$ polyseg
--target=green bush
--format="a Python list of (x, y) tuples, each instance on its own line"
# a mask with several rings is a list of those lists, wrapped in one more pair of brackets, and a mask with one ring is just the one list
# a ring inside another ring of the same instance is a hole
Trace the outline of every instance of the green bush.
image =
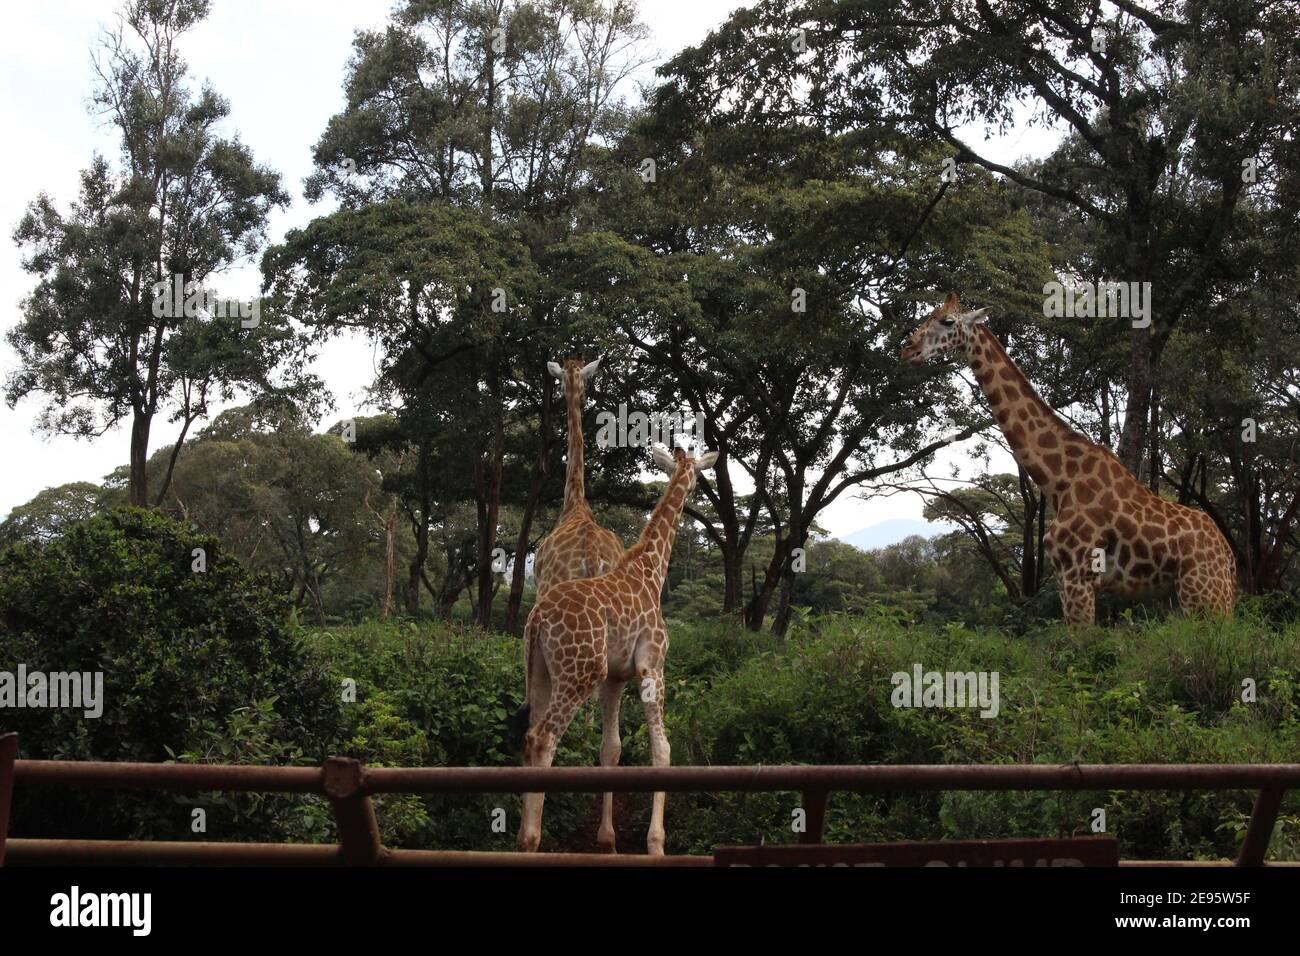
[[(344, 726), (336, 752), (375, 766), (518, 766), (521, 757), (506, 733), (506, 718), (522, 704), (522, 651), (519, 638), (458, 624), (402, 621), (373, 622), (315, 632), (310, 639), (337, 681), (356, 681), (357, 702), (343, 705)], [(377, 801), (377, 814), (388, 845), (450, 849), (513, 849), (519, 818), (519, 797), (509, 794), (388, 796)], [(549, 845), (581, 838), (592, 804), (591, 796), (558, 794), (547, 797), (543, 834)], [(578, 715), (562, 741), (555, 764), (590, 764), (599, 747), (600, 729), (590, 707)], [(493, 828), (498, 808), (506, 811), (504, 831)]]
[[(666, 721), (675, 764), (1292, 762), (1300, 748), (1300, 622), (1278, 624), (1273, 609), (1248, 603), (1226, 623), (1125, 611), (1112, 626), (1075, 630), (1025, 617), (1014, 629), (918, 623), (912, 611), (881, 601), (861, 612), (797, 617), (787, 638), (746, 631), (731, 621), (696, 622), (672, 615), (666, 671)], [(103, 668), (110, 676), (106, 714), (100, 723), (57, 711), (15, 711), (3, 716), (23, 732), (24, 755), (56, 757), (268, 763), (316, 762), (329, 753), (353, 756), (373, 766), (516, 766), (520, 758), (504, 727), (524, 692), (519, 638), (452, 623), (395, 619), (307, 631), (287, 624), (284, 606), (214, 552), (216, 545), (154, 515), (126, 512), (89, 522), (43, 548), (19, 547), (0, 556), (0, 620), (4, 660), (46, 670)], [(1231, 857), (1238, 848), (1254, 794), (1242, 792), (953, 793), (832, 794), (825, 833), (830, 842), (1086, 834), (1099, 807), (1127, 856), (1160, 859)], [(205, 796), (201, 801), (20, 794), (14, 830), (35, 835), (179, 837), (193, 802), (209, 808), (209, 839), (334, 840), (329, 808), (315, 797)], [(450, 796), (392, 795), (375, 800), (384, 842), (393, 848), (512, 849), (521, 806), (516, 794)], [(798, 793), (670, 794), (666, 822), (669, 852), (703, 853), (719, 843), (790, 842)], [(890, 675), (919, 663), (926, 670), (999, 672), (1000, 714), (987, 720), (973, 710), (894, 708)], [(593, 850), (600, 798), (557, 794), (547, 797), (543, 848)], [(557, 765), (595, 765), (599, 754), (600, 712), (593, 701), (581, 710), (561, 742)], [(650, 763), (642, 708), (632, 685), (620, 713), (624, 765)], [(616, 799), (619, 846), (626, 852), (643, 848), (650, 801), (643, 793)], [(1273, 859), (1300, 858), (1300, 797), (1286, 799), (1271, 851)], [(189, 571), (191, 549), (209, 546), (207, 573)], [(345, 681), (356, 687), (355, 700), (339, 700)]]
[[(1300, 626), (1279, 632), (1258, 618), (1244, 615), (1226, 623), (1183, 619), (1072, 632), (1055, 624), (1013, 640), (993, 630), (907, 628), (850, 617), (823, 618), (792, 634), (783, 650), (761, 652), (706, 687), (674, 682), (671, 651), (667, 721), (677, 763), (926, 763), (989, 762), (1176, 763), (1293, 762), (1300, 738), (1295, 688), (1300, 675)], [(1095, 808), (1105, 808), (1108, 832), (1119, 835), (1126, 856), (1162, 859), (1234, 856), (1254, 794), (1229, 792), (999, 793), (972, 791), (942, 794), (832, 795), (826, 839), (838, 842), (902, 839), (981, 838), (1087, 833)], [(722, 842), (792, 842), (790, 821), (799, 794), (682, 794), (669, 797), (668, 843), (677, 852), (703, 852)], [(1001, 712), (997, 719), (982, 719), (974, 711), (894, 709), (888, 676), (918, 663), (928, 670), (999, 671)], [(1299, 800), (1291, 795), (1272, 852), (1275, 858), (1295, 857)], [(1254, 680), (1259, 695), (1252, 704), (1241, 701), (1243, 679)]]
[[(86, 520), (45, 545), (18, 544), (0, 553), (0, 670), (57, 671), (103, 672), (105, 702), (101, 718), (91, 719), (74, 709), (14, 709), (1, 712), (4, 729), (19, 731), (21, 755), (30, 758), (163, 762), (176, 756), (224, 762), (317, 762), (328, 755), (339, 729), (338, 692), (312, 657), (286, 626), (287, 604), (220, 551), (216, 539), (192, 533), (187, 526), (142, 509), (122, 509)], [(39, 819), (40, 836), (169, 837), (190, 833), (190, 815), (170, 797), (57, 790), (38, 794), (20, 790), (14, 810), (15, 832), (27, 832), (29, 820)], [(278, 832), (289, 803), (251, 799), (224, 804), (232, 813), (209, 813), (208, 834), (215, 840), (237, 828), (242, 838), (253, 832)], [(195, 570), (195, 549), (203, 549), (207, 570)], [(220, 803), (214, 798), (197, 802), (209, 808)]]

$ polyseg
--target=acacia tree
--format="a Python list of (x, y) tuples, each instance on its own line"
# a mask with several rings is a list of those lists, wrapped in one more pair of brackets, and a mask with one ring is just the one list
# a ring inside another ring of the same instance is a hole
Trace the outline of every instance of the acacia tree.
[[(529, 540), (533, 517), (548, 492), (554, 496), (556, 434), (562, 416), (543, 414), (555, 385), (546, 374), (544, 361), (563, 346), (582, 351), (585, 332), (569, 326), (564, 291), (550, 282), (550, 248), (570, 235), (592, 147), (617, 135), (627, 116), (617, 92), (637, 62), (633, 46), (643, 34), (632, 2), (478, 0), (470, 3), (439, 0), (401, 4), (385, 30), (358, 34), (345, 86), (346, 108), (331, 119), (315, 150), (317, 170), (307, 184), (310, 199), (331, 191), (344, 204), (339, 218), (358, 215), (367, 207), (423, 208), (428, 229), (467, 223), (495, 237), (508, 232), (511, 255), (453, 276), (454, 296), (443, 287), (439, 313), (429, 309), (420, 263), (370, 261), (363, 273), (386, 267), (403, 278), (402, 297), (391, 310), (366, 310), (358, 321), (386, 347), (388, 368), (401, 370), (399, 401), (417, 401), (416, 393), (431, 376), (450, 378), (464, 385), (461, 425), (476, 432), (469, 484), (478, 529), (475, 559), (476, 620), (488, 624), (495, 589), (493, 565), (503, 493), (520, 486), (524, 508), (518, 542)], [(306, 231), (293, 244), (297, 252), (267, 261), (268, 282), (275, 286), (281, 267), (333, 269), (336, 259), (305, 253)], [(513, 459), (532, 471), (522, 487), (505, 474), (512, 436), (531, 446)], [(326, 335), (338, 327), (343, 315), (332, 311), (324, 319), (296, 312)], [(464, 231), (448, 239), (462, 261), (478, 251)], [(517, 621), (522, 577), (512, 587), (511, 616)], [(530, 442), (517, 427), (521, 423), (547, 433)], [(357, 256), (370, 254), (364, 244), (350, 244)], [(393, 238), (372, 234), (382, 250)]]
[[(208, 0), (133, 0), (122, 10), (117, 27), (108, 31), (96, 58), (95, 110), (120, 134), (121, 164), (117, 169), (98, 155), (81, 177), (80, 199), (64, 214), (45, 193), (32, 203), (13, 235), (37, 284), (23, 303), (22, 320), (7, 334), (20, 362), (7, 381), (6, 398), (10, 405), (35, 392), (49, 396), (38, 423), (43, 430), (88, 438), (97, 436), (125, 421), (130, 421), (130, 501), (144, 507), (164, 498), (170, 467), (151, 503), (146, 468), (155, 416), (167, 408), (178, 425), (177, 453), (193, 423), (207, 414), (211, 397), (229, 398), (240, 384), (264, 391), (274, 388), (273, 370), (282, 363), (297, 369), (295, 338), (286, 327), (273, 330), (268, 322), (244, 329), (253, 311), (247, 307), (228, 318), (180, 313), (181, 303), (159, 309), (155, 284), (202, 285), (262, 243), (269, 209), (289, 202), (276, 173), (256, 163), (243, 142), (217, 134), (230, 112), (228, 104), (211, 87), (191, 91), (178, 40), (208, 14)], [(285, 389), (303, 392), (309, 382), (285, 379)]]
[[(1106, 333), (1129, 342), (1118, 455), (1137, 474), (1146, 455), (1159, 473), (1158, 453), (1150, 454), (1149, 431), (1159, 417), (1155, 389), (1162, 355), (1177, 327), (1196, 318), (1216, 280), (1224, 277), (1226, 242), (1239, 225), (1247, 195), (1264, 195), (1294, 211), (1300, 195), (1279, 186), (1294, 176), (1297, 125), (1300, 121), (1300, 13), (1294, 5), (1236, 0), (1165, 0), (1146, 6), (1126, 0), (1076, 0), (934, 3), (927, 0), (784, 3), (771, 0), (736, 14), (700, 47), (680, 55), (669, 67), (693, 108), (714, 116), (771, 124), (798, 121), (841, 133), (883, 125), (945, 145), (957, 163), (977, 165), (1067, 208), (1094, 228), (1096, 272), (1112, 280), (1152, 284), (1150, 325), (1133, 327), (1128, 316), (1109, 320)], [(1067, 140), (1050, 162), (1035, 168), (1000, 164), (959, 131), (971, 120), (1004, 131), (1021, 105), (1068, 131)]]
[(1001, 583), (1012, 601), (1021, 603), (1035, 595), (1043, 584), (1047, 569), (1044, 559), (1044, 539), (1047, 515), (1047, 497), (1037, 490), (1024, 469), (1015, 474), (982, 475), (967, 483), (966, 487), (948, 487), (929, 477), (900, 486), (900, 490), (920, 493), (926, 500), (924, 515), (928, 520), (952, 522), (960, 529), (956, 534), (966, 536), (978, 557), (985, 561)]
[[(712, 124), (671, 84), (661, 91), (642, 134), (619, 147), (625, 157), (648, 155), (658, 160), (654, 183), (612, 182), (605, 200), (619, 233), (582, 249), (601, 280), (588, 282), (598, 300), (625, 299), (625, 309), (609, 308), (647, 361), (705, 414), (707, 441), (748, 474), (756, 494), (743, 504), (734, 487), (700, 481), (720, 525), (705, 524), (725, 558), (728, 596), (739, 597), (744, 554), (761, 507), (772, 524), (776, 546), (759, 579), (755, 574), (744, 615), (749, 627), (760, 628), (778, 591), (789, 596), (795, 551), (806, 546), (816, 516), (843, 494), (923, 461), (936, 450), (985, 426), (968, 417), (956, 434), (937, 435), (920, 422), (938, 406), (962, 417), (953, 385), (942, 371), (919, 373), (902, 365), (896, 352), (920, 302), (933, 299), (935, 288), (960, 288), (1004, 314), (1028, 305), (1012, 276), (1044, 276), (1047, 254), (1026, 219), (988, 177), (971, 171), (952, 185), (925, 173), (927, 157), (895, 137), (839, 137), (804, 125)], [(791, 612), (783, 601), (772, 626), (783, 631)], [(683, 308), (671, 293), (687, 296)]]
[(104, 488), (89, 482), (73, 482), (44, 489), (27, 502), (12, 509), (0, 526), (0, 547), (22, 541), (46, 543), (62, 535), (73, 525), (89, 518), (103, 510), (105, 505)]

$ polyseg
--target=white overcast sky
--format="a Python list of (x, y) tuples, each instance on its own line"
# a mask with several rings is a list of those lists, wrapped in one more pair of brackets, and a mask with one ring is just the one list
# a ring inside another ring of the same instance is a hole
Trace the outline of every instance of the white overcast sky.
[[(231, 132), (237, 131), (259, 161), (279, 171), (295, 200), (289, 209), (274, 213), (269, 227), (272, 242), (321, 212), (301, 198), (302, 180), (312, 171), (311, 150), (330, 117), (342, 107), (342, 81), (355, 30), (382, 27), (393, 4), (387, 0), (214, 0), (211, 18), (184, 38), (182, 50), (195, 81), (207, 80), (231, 102)], [(14, 5), (6, 10), (7, 29), (0, 36), (0, 127), (7, 131), (0, 187), (0, 330), (12, 327), (18, 319), (20, 299), (32, 288), (10, 236), (27, 203), (44, 190), (64, 209), (76, 195), (79, 175), (96, 150), (116, 161), (117, 138), (86, 110), (92, 83), (90, 50), (118, 7), (110, 0), (59, 0), (55, 3)], [(0, 516), (46, 487), (78, 480), (99, 481), (127, 458), (129, 424), (92, 441), (36, 434), (33, 427), (41, 400), (32, 396), (12, 410), (0, 403), (0, 439), (8, 466), (0, 470)], [(741, 3), (736, 0), (641, 0), (642, 18), (652, 31), (646, 52), (658, 63), (701, 39)], [(321, 350), (315, 368), (333, 392), (337, 410), (319, 427), (360, 410), (361, 389), (372, 380), (373, 356), (363, 340), (337, 341)], [(920, 518), (922, 501), (910, 494), (867, 501), (847, 497), (824, 512), (819, 521), (835, 535), (844, 535), (889, 518)], [(1058, 138), (1050, 131), (1025, 125), (991, 144), (987, 153), (1003, 161), (1047, 152)], [(231, 272), (214, 285), (224, 294), (252, 296), (259, 286), (255, 264)], [(151, 451), (173, 440), (173, 427), (160, 416), (154, 427)], [(0, 375), (7, 376), (16, 363), (12, 349), (0, 342)], [(951, 456), (937, 464), (934, 473), (946, 473)]]

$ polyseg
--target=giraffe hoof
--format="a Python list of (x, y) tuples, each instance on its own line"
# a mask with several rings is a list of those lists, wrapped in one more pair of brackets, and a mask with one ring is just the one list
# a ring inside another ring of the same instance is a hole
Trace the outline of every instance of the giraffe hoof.
[(597, 845), (600, 852), (611, 854), (617, 854), (615, 833), (611, 832), (607, 834), (602, 832), (597, 834)]

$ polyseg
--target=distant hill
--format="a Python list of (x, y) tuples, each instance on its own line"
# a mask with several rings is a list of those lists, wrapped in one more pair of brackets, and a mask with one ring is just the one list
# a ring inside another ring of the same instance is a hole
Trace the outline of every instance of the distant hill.
[(908, 519), (900, 518), (886, 520), (869, 526), (847, 535), (841, 536), (841, 540), (863, 550), (875, 550), (897, 543), (912, 535), (918, 535), (928, 538), (956, 530), (956, 526), (945, 523), (933, 523), (918, 519)]

